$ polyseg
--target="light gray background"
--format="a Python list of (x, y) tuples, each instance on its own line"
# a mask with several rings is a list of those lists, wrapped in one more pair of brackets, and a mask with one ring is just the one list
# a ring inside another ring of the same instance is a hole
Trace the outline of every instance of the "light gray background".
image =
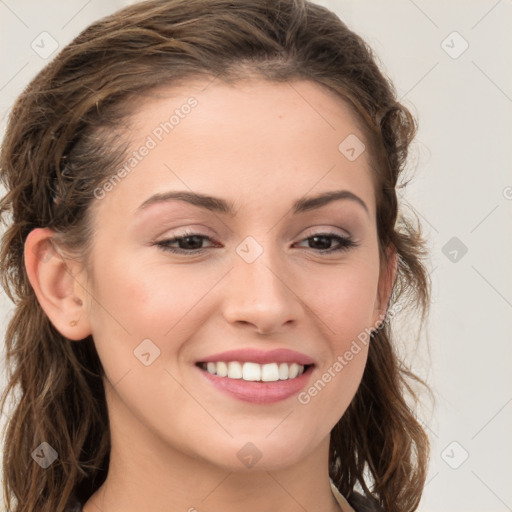
[[(511, 263), (512, 253), (510, 222), (512, 210), (511, 140), (512, 84), (512, 0), (435, 1), (419, 0), (330, 0), (318, 2), (332, 9), (374, 48), (383, 68), (395, 83), (400, 97), (418, 119), (420, 130), (411, 151), (410, 166), (416, 177), (403, 194), (403, 204), (415, 210), (422, 221), (432, 254), (433, 303), (429, 328), (418, 351), (409, 350), (407, 358), (432, 387), (436, 395), (436, 409), (421, 416), (428, 427), (432, 445), (432, 462), (420, 511), (501, 512), (512, 509), (512, 407), (510, 322), (512, 309)], [(51, 48), (44, 30), (62, 47), (91, 22), (131, 2), (119, 0), (0, 0), (0, 131), (4, 133), (7, 114), (16, 97), (47, 60), (30, 47), (34, 40), (40, 53)], [(12, 307), (4, 294), (0, 293), (0, 334), (2, 338)]]

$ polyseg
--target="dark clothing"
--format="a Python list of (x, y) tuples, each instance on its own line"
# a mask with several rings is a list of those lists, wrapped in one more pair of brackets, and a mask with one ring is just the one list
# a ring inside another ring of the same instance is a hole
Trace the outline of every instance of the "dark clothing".
[(384, 512), (384, 510), (380, 507), (376, 501), (363, 495), (356, 492), (351, 498), (347, 500), (356, 512)]

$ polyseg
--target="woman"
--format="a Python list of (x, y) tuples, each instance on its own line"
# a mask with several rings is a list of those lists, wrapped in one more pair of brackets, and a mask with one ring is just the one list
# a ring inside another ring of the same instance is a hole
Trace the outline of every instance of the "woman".
[(3, 285), (17, 305), (5, 339), (11, 375), (4, 397), (21, 388), (5, 437), (4, 486), (8, 507), (12, 512), (82, 510), (86, 512), (202, 510), (413, 511), (420, 501), (428, 464), (428, 439), (407, 403), (415, 376), (399, 361), (392, 343), (390, 323), (393, 314), (410, 303), (424, 318), (429, 300), (429, 280), (422, 262), (424, 250), (420, 232), (398, 213), (396, 189), (416, 124), (376, 65), (368, 46), (327, 9), (304, 1), (151, 0), (131, 6), (88, 27), (37, 76), (14, 105), (2, 150), (2, 180), (7, 191), (0, 210), (8, 219), (1, 252)]

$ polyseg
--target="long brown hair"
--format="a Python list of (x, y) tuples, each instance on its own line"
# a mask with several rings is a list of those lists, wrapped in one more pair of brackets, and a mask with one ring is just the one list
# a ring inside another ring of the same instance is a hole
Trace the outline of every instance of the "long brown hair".
[[(89, 26), (44, 68), (18, 98), (11, 113), (1, 153), (1, 180), (7, 191), (0, 203), (0, 214), (6, 226), (0, 256), (3, 287), (16, 305), (5, 336), (9, 381), (2, 400), (2, 411), (10, 394), (16, 402), (5, 433), (3, 468), (5, 501), (12, 512), (63, 512), (75, 495), (84, 503), (105, 480), (109, 462), (110, 436), (101, 365), (91, 336), (78, 343), (66, 339), (55, 329), (37, 301), (24, 266), (24, 243), (29, 232), (36, 227), (49, 227), (57, 232), (57, 242), (86, 261), (93, 236), (90, 214), (96, 188), (110, 177), (125, 157), (127, 146), (122, 143), (123, 124), (129, 119), (133, 97), (160, 87), (199, 77), (210, 77), (233, 82), (253, 74), (271, 81), (311, 80), (329, 87), (349, 104), (363, 127), (370, 152), (377, 200), (377, 227), (382, 259), (387, 257), (384, 249), (391, 245), (398, 252), (398, 272), (390, 302), (412, 307), (424, 321), (430, 300), (430, 283), (424, 263), (425, 245), (418, 222), (410, 222), (398, 211), (397, 182), (405, 167), (409, 145), (415, 134), (416, 124), (409, 111), (398, 102), (394, 88), (379, 69), (367, 44), (328, 9), (302, 0), (150, 0), (130, 6)], [(357, 487), (377, 500), (385, 511), (408, 512), (417, 509), (427, 473), (429, 446), (427, 435), (415, 417), (413, 405), (417, 400), (412, 384), (421, 381), (400, 361), (391, 338), (391, 322), (387, 322), (372, 335), (366, 368), (356, 396), (331, 434), (330, 475), (337, 488), (350, 500)], [(30, 454), (44, 440), (58, 452), (58, 460), (45, 470), (31, 460)]]

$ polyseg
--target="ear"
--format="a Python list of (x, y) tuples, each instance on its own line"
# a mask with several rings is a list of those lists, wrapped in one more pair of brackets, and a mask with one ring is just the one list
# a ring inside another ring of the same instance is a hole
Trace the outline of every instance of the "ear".
[(379, 276), (378, 291), (375, 303), (374, 312), (373, 325), (378, 327), (384, 320), (393, 288), (397, 272), (398, 264), (398, 255), (394, 246), (390, 245), (386, 248), (386, 259), (383, 258), (381, 262)]
[(51, 237), (56, 233), (49, 228), (36, 228), (30, 232), (26, 240), (24, 250), (24, 260), (28, 278), (40, 305), (56, 329), (65, 337), (72, 340), (82, 340), (91, 334), (90, 326), (86, 308), (89, 297), (84, 285), (79, 279), (79, 275), (82, 269), (79, 261), (65, 258)]

